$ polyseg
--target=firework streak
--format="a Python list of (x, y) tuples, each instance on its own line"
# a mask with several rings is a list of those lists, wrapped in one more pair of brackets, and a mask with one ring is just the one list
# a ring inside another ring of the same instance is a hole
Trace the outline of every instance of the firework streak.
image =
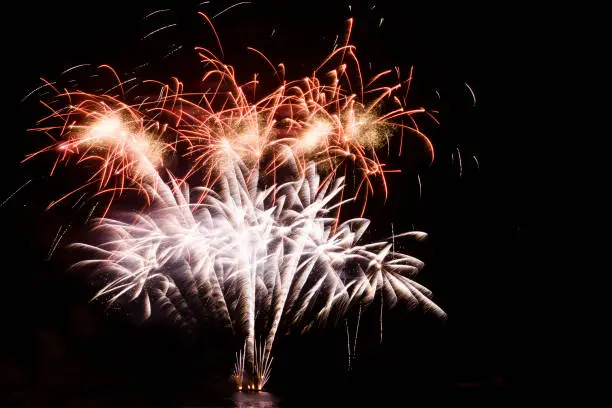
[[(426, 109), (405, 109), (409, 80), (401, 81), (398, 69), (381, 72), (364, 82), (354, 48), (348, 41), (352, 24), (350, 19), (346, 39), (309, 77), (289, 82), (283, 64), (274, 65), (260, 51), (250, 49), (269, 64), (281, 85), (263, 97), (257, 97), (258, 78), (239, 85), (232, 67), (223, 63), (208, 48), (195, 49), (208, 68), (201, 81), (209, 90), (203, 93), (187, 93), (177, 78), (166, 84), (145, 80), (140, 87), (155, 90), (155, 97), (141, 97), (140, 103), (129, 103), (117, 74), (106, 64), (98, 68), (115, 76), (119, 83), (103, 94), (60, 90), (51, 83), (46, 83), (65, 104), (60, 109), (44, 103), (51, 113), (35, 127), (52, 138), (52, 143), (24, 160), (51, 151), (57, 155), (51, 173), (61, 164), (76, 164), (90, 172), (87, 182), (51, 203), (50, 207), (78, 194), (108, 195), (106, 209), (92, 224), (98, 244), (77, 243), (70, 245), (88, 256), (72, 267), (96, 272), (94, 276), (107, 283), (94, 296), (110, 304), (142, 301), (146, 319), (155, 311), (181, 322), (211, 317), (245, 339), (244, 348), (237, 353), (234, 375), (238, 389), (261, 390), (270, 375), (273, 345), (280, 327), (298, 327), (304, 330), (343, 317), (351, 307), (371, 305), (378, 293), (382, 304), (392, 308), (399, 300), (411, 306), (421, 305), (442, 317), (445, 313), (430, 300), (431, 292), (412, 279), (424, 265), (418, 259), (395, 251), (391, 242), (361, 243), (370, 221), (364, 218), (341, 220), (340, 210), (347, 201), (360, 202), (362, 218), (368, 199), (377, 189), (387, 195), (386, 167), (376, 151), (398, 134), (400, 155), (403, 137), (409, 134), (423, 139), (433, 161), (433, 147), (419, 130), (414, 117)], [(144, 196), (144, 210), (107, 216), (112, 202), (130, 189)], [(187, 171), (174, 170), (167, 157), (171, 154), (186, 165)], [(423, 239), (425, 233), (411, 232), (393, 236)], [(350, 193), (344, 182), (348, 174), (355, 181)], [(392, 85), (383, 85), (394, 73), (398, 75)], [(256, 343), (256, 332), (264, 337)]]

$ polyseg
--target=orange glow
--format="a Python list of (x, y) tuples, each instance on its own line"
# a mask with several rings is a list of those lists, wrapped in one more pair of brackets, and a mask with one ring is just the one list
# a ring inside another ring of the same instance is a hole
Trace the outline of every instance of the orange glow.
[[(169, 150), (178, 151), (191, 162), (181, 180), (186, 182), (195, 177), (205, 187), (213, 187), (222, 172), (239, 162), (254, 170), (262, 170), (276, 179), (276, 172), (291, 159), (303, 175), (307, 162), (315, 161), (319, 172), (330, 178), (344, 175), (348, 167), (355, 173), (355, 188), (350, 198), (360, 200), (364, 213), (368, 197), (379, 191), (388, 194), (387, 173), (399, 171), (387, 168), (376, 150), (390, 143), (393, 136), (399, 134), (400, 155), (403, 137), (411, 133), (424, 140), (433, 160), (433, 149), (430, 142), (420, 131), (414, 118), (418, 113), (436, 119), (424, 108), (410, 109), (406, 108), (406, 97), (412, 78), (412, 68), (408, 79), (401, 80), (398, 70), (387, 69), (364, 80), (350, 37), (354, 21), (349, 19), (345, 39), (310, 75), (293, 80), (285, 78), (285, 64), (271, 61), (259, 50), (248, 48), (270, 66), (278, 83), (276, 88), (265, 85), (270, 92), (259, 95), (261, 85), (257, 75), (243, 84), (237, 80), (234, 67), (224, 63), (209, 48), (197, 47), (196, 52), (207, 68), (201, 80), (211, 86), (204, 92), (186, 92), (180, 79), (175, 78), (169, 83), (147, 80), (142, 83), (155, 88), (149, 93), (158, 96), (129, 103), (121, 80), (109, 65), (101, 65), (99, 69), (109, 71), (118, 83), (102, 94), (63, 91), (50, 87), (68, 102), (62, 110), (43, 103), (52, 112), (40, 121), (36, 129), (52, 137), (54, 142), (49, 146), (27, 156), (25, 161), (43, 152), (55, 152), (57, 159), (51, 171), (60, 163), (76, 162), (87, 166), (92, 173), (87, 185), (96, 185), (98, 194), (109, 193), (112, 199), (131, 189), (147, 194), (146, 185), (155, 185), (160, 179), (158, 172), (164, 165), (164, 158)], [(207, 15), (199, 13), (214, 34), (219, 50), (223, 53), (219, 37)], [(393, 110), (382, 114), (383, 104), (394, 106)], [(44, 127), (49, 120), (56, 120), (56, 124)], [(53, 204), (69, 196), (78, 189), (57, 200)]]

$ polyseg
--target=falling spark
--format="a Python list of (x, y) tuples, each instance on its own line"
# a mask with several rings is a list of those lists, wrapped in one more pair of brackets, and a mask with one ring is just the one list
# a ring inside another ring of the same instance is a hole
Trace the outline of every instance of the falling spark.
[(348, 319), (345, 319), (346, 333), (347, 337), (348, 365), (348, 371), (351, 371), (351, 355), (350, 338), (348, 322)]
[(473, 155), (473, 157), (476, 163), (478, 171), (480, 171), (480, 167), (479, 162), (476, 156), (477, 155)]
[(420, 176), (420, 174), (417, 174), (417, 177), (419, 189), (419, 200), (422, 200), (422, 186)]
[[(139, 70), (149, 65), (149, 63), (147, 62), (145, 63), (144, 63), (135, 67), (134, 70), (134, 71)], [(99, 76), (100, 75), (95, 74), (95, 76)], [(93, 78), (93, 75), (92, 76)]]
[(92, 207), (89, 212), (87, 217), (86, 218), (85, 223), (88, 223), (90, 218), (92, 215), (94, 211), (98, 204), (98, 202), (96, 202)]
[(435, 90), (435, 92), (439, 100), (441, 100), (440, 94), (438, 90)]
[(383, 311), (384, 299), (382, 295), (382, 286), (381, 288), (381, 295), (380, 299), (381, 303), (380, 312), (380, 344), (382, 344), (383, 340)]
[(459, 177), (462, 177), (463, 172), (462, 161), (461, 154), (459, 148), (456, 148), (458, 160), (459, 168)]
[(87, 193), (83, 193), (79, 198), (74, 204), (72, 207), (73, 208), (75, 208), (78, 203), (83, 199), (86, 194)]
[(163, 59), (164, 59), (174, 54), (178, 51), (182, 49), (184, 47), (182, 46), (178, 46), (165, 55), (164, 55)]
[(21, 102), (24, 102), (26, 99), (37, 91), (43, 88), (48, 86), (51, 87), (57, 83), (55, 82), (45, 82), (44, 84), (33, 90), (21, 99)]
[(2, 207), (13, 197), (22, 189), (29, 184), (32, 180), (33, 179), (29, 179), (21, 186), (11, 194), (0, 204), (0, 208)]
[(380, 20), (378, 27), (381, 27), (384, 21), (384, 17), (383, 16)]
[(219, 16), (223, 14), (229, 10), (240, 5), (247, 4), (251, 4), (251, 2), (249, 1), (243, 1), (245, 2), (240, 2), (230, 6), (222, 11), (213, 16), (212, 19), (214, 19)]
[(176, 23), (173, 23), (160, 28), (153, 31), (141, 38), (143, 39), (140, 40), (143, 40), (153, 35), (154, 34), (163, 30), (166, 29), (173, 27), (177, 25)]
[(132, 91), (133, 90), (137, 88), (140, 84), (141, 83), (138, 83), (129, 88), (125, 91), (124, 95), (126, 95)]
[(161, 10), (157, 10), (150, 13), (145, 16), (144, 19), (148, 19), (147, 18), (159, 13), (168, 12), (172, 10), (168, 9), (159, 9)]
[(134, 77), (121, 82), (120, 82), (114, 86), (105, 91), (103, 95), (107, 94), (114, 90), (118, 88), (120, 88), (127, 83), (134, 81), (138, 79), (137, 77)]
[(476, 104), (476, 98), (475, 94), (472, 89), (467, 83), (468, 82), (464, 82), (465, 85), (468, 89), (471, 94), (471, 95), (473, 99), (473, 106), (477, 105)]
[(50, 252), (59, 236), (63, 228), (63, 225), (61, 225), (58, 230), (55, 237), (54, 238), (52, 242), (49, 253), (51, 253)]
[(61, 234), (56, 240), (50, 251), (48, 255), (47, 260), (48, 261), (50, 260), (57, 247), (67, 231), (70, 228), (71, 224), (68, 224), (68, 225)]
[(354, 345), (353, 354), (356, 356), (357, 341), (358, 337), (360, 322), (362, 307), (360, 302), (359, 304), (358, 315), (357, 320), (355, 334)]
[(82, 67), (90, 66), (92, 64), (79, 64), (81, 65), (76, 65), (72, 67), (67, 69), (64, 71), (59, 74), (62, 75), (63, 75), (75, 69)]

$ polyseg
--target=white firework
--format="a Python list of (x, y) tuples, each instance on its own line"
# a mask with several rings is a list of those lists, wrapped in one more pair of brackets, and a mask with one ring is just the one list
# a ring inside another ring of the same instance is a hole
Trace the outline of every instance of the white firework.
[[(95, 294), (111, 304), (120, 300), (130, 302), (139, 299), (144, 302), (145, 318), (150, 316), (153, 304), (180, 319), (209, 316), (232, 327), (234, 331), (245, 337), (245, 350), (240, 355), (238, 369), (253, 371), (254, 382), (248, 385), (249, 389), (261, 389), (269, 377), (272, 347), (280, 326), (310, 328), (314, 322), (323, 324), (346, 313), (350, 306), (371, 304), (379, 292), (388, 308), (401, 301), (411, 306), (421, 304), (441, 317), (445, 313), (430, 300), (431, 292), (411, 278), (424, 266), (419, 259), (392, 250), (392, 244), (386, 241), (361, 245), (360, 240), (370, 224), (366, 218), (356, 218), (340, 223), (334, 214), (343, 203), (339, 198), (344, 187), (343, 178), (322, 183), (313, 163), (297, 180), (264, 188), (258, 172), (237, 161), (222, 173), (214, 189), (205, 187), (191, 189), (173, 180), (168, 185), (161, 183), (148, 188), (153, 204), (142, 213), (129, 214), (121, 219), (101, 218), (94, 227), (104, 241), (98, 245), (72, 244), (91, 253), (90, 258), (76, 263), (77, 268), (94, 266), (108, 283)], [(255, 343), (256, 327), (263, 327), (264, 343)], [(411, 235), (420, 240), (424, 233), (412, 232), (395, 236)], [(235, 373), (235, 378), (243, 378), (243, 373)]]

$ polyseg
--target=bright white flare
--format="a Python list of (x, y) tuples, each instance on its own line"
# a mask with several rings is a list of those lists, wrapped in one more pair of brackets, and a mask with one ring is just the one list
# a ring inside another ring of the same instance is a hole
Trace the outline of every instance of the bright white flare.
[[(313, 163), (299, 180), (261, 189), (258, 174), (236, 161), (233, 167), (222, 174), (215, 190), (203, 187), (192, 189), (174, 182), (148, 188), (154, 199), (150, 208), (142, 213), (131, 214), (124, 220), (104, 218), (99, 220), (95, 228), (105, 240), (99, 245), (73, 244), (92, 253), (91, 259), (78, 262), (75, 267), (96, 266), (108, 283), (94, 296), (107, 298), (108, 302), (142, 300), (145, 305), (145, 317), (149, 317), (153, 306), (171, 313), (179, 319), (195, 319), (210, 315), (217, 321), (224, 322), (245, 337), (246, 359), (250, 366), (261, 373), (262, 383), (269, 375), (269, 364), (273, 342), (280, 325), (297, 326), (307, 329), (315, 322), (323, 323), (344, 315), (351, 305), (371, 303), (379, 292), (386, 306), (393, 307), (400, 299), (412, 307), (420, 303), (442, 317), (445, 313), (429, 299), (431, 292), (411, 279), (424, 266), (421, 261), (408, 255), (392, 251), (390, 242), (359, 244), (360, 239), (369, 226), (369, 219), (357, 218), (338, 224), (334, 210), (343, 203), (337, 200), (344, 187), (343, 179), (321, 183)], [(255, 344), (256, 320), (258, 328), (264, 327), (263, 345), (258, 351)], [(419, 239), (423, 233), (412, 233)]]

